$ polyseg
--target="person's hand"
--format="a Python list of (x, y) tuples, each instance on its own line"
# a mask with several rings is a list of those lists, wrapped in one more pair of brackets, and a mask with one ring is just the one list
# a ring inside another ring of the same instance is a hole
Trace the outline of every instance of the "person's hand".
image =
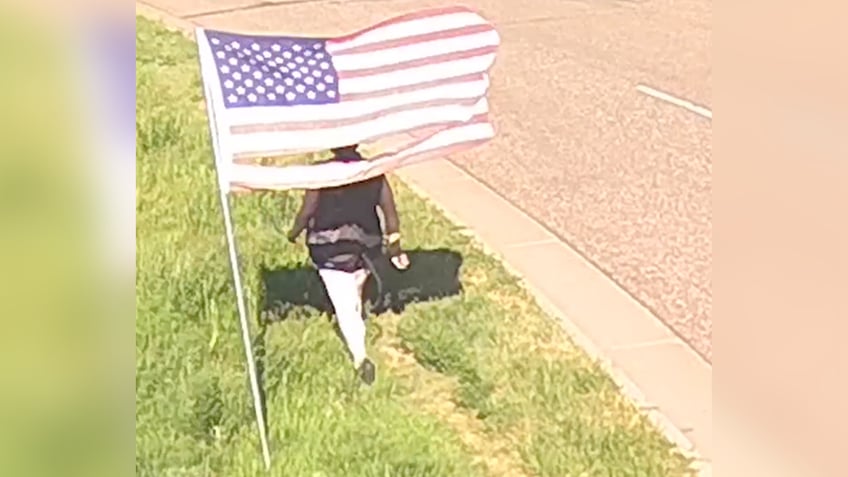
[(399, 270), (404, 270), (408, 268), (410, 264), (408, 256), (402, 250), (400, 242), (400, 233), (395, 232), (390, 234), (386, 237), (385, 248), (386, 254), (390, 257), (390, 261), (395, 268)]
[(396, 269), (401, 270), (406, 270), (410, 264), (409, 259), (406, 253), (401, 253), (391, 257), (390, 260), (392, 264)]
[(408, 268), (410, 263), (407, 255), (402, 251), (399, 234), (391, 234), (387, 242), (386, 250), (392, 264), (397, 270), (404, 270)]

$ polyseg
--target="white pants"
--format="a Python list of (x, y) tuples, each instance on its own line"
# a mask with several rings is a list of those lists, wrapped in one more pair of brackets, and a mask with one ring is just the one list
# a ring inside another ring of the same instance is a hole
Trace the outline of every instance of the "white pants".
[(319, 269), (319, 273), (334, 309), (338, 324), (352, 357), (354, 366), (358, 367), (366, 359), (366, 330), (362, 314), (362, 296), (363, 288), (369, 274), (367, 270), (361, 269), (351, 273), (337, 270)]

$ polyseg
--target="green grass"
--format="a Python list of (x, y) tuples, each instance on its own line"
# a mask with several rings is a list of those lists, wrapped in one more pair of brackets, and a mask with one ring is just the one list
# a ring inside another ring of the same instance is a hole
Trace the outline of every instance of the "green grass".
[[(274, 460), (272, 475), (289, 477), (338, 476), (479, 476), (524, 475), (549, 476), (686, 476), (687, 462), (619, 395), (613, 382), (577, 348), (507, 272), (429, 204), (395, 181), (406, 247), (417, 251), (410, 272), (386, 275), (393, 304), (411, 299), (408, 295), (447, 295), (384, 314), (369, 322), (369, 346), (379, 365), (378, 383), (370, 389), (357, 386), (345, 351), (325, 316), (309, 304), (321, 298), (320, 284), (309, 268), (305, 249), (287, 244), (274, 224), (291, 220), (299, 194), (263, 193), (235, 197), (232, 202), (242, 269), (251, 316), (256, 318), (269, 302), (296, 302), (289, 319), (264, 325), (252, 319), (255, 346), (262, 370)], [(139, 476), (259, 476), (261, 464), (216, 190), (194, 43), (140, 17), (137, 23), (137, 154), (137, 418), (136, 469)], [(460, 256), (463, 293), (451, 293), (450, 267), (457, 267)]]

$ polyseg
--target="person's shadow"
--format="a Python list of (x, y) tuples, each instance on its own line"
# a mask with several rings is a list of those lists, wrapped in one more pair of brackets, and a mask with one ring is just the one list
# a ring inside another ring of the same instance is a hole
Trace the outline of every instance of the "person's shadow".
[[(433, 300), (458, 295), (462, 290), (459, 275), (462, 259), (460, 253), (446, 249), (421, 250), (421, 249), (407, 251), (411, 265), (404, 271), (396, 270), (385, 257), (375, 260), (374, 265), (379, 279), (371, 276), (366, 284), (365, 297), (371, 306), (369, 315), (378, 316), (390, 310), (395, 313), (401, 313), (408, 304)], [(264, 268), (260, 270), (263, 295), (260, 301), (260, 320), (267, 323), (303, 315), (297, 312), (309, 307), (332, 316), (333, 309), (316, 269), (308, 265), (296, 268), (270, 269)]]
[[(411, 264), (406, 271), (397, 271), (385, 257), (373, 262), (382, 287), (372, 276), (366, 284), (365, 297), (372, 304), (369, 316), (377, 316), (390, 310), (396, 313), (401, 313), (408, 304), (444, 298), (460, 294), (462, 290), (459, 274), (463, 260), (460, 253), (446, 249), (424, 250), (416, 249), (407, 252)], [(266, 360), (266, 335), (269, 328), (275, 322), (291, 318), (301, 318), (311, 315), (305, 311), (310, 307), (326, 314), (332, 319), (333, 309), (317, 271), (311, 266), (306, 265), (293, 268), (271, 269), (260, 267), (260, 279), (263, 289), (258, 301), (259, 329), (253, 340), (260, 397), (267, 430), (268, 425), (266, 391), (277, 392), (273, 383), (270, 390), (266, 390), (265, 374)], [(335, 326), (337, 335), (342, 339), (339, 330)]]

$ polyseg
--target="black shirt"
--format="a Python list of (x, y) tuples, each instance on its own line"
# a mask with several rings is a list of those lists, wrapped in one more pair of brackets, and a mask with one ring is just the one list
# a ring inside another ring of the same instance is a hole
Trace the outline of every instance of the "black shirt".
[(329, 230), (336, 229), (342, 225), (355, 224), (362, 228), (365, 233), (372, 235), (382, 235), (379, 218), (376, 209), (379, 204), (383, 185), (385, 181), (385, 176), (379, 176), (365, 181), (335, 188), (319, 190), (318, 206), (308, 231)]
[(307, 242), (312, 260), (317, 267), (353, 271), (362, 267), (361, 256), (365, 253), (377, 252), (382, 244), (382, 232), (377, 209), (386, 180), (383, 175), (368, 180), (344, 186), (319, 190), (317, 207), (307, 227)]

